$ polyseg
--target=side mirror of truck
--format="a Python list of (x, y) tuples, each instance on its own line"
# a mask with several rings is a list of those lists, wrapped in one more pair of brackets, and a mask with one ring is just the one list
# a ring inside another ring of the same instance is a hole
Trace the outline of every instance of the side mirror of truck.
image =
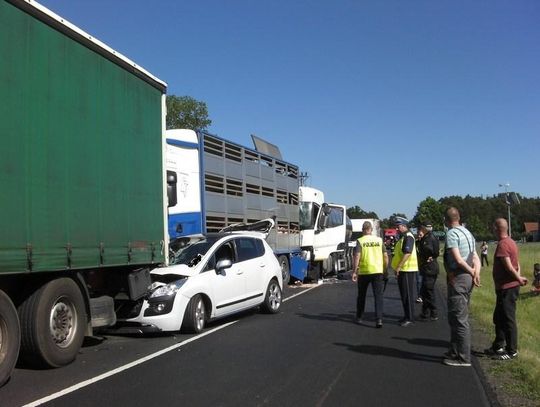
[(330, 214), (331, 210), (330, 206), (326, 203), (323, 203), (322, 206), (322, 211), (325, 216), (328, 216)]

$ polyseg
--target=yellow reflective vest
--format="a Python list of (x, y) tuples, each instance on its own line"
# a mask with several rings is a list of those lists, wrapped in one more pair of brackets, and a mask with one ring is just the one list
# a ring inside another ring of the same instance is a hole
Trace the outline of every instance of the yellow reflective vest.
[(359, 244), (361, 248), (361, 255), (357, 272), (359, 274), (372, 274), (383, 273), (383, 243), (380, 237), (369, 235), (365, 235), (358, 239)]
[[(392, 268), (395, 270), (404, 255), (402, 247), (405, 242), (407, 236), (411, 236), (414, 240), (413, 234), (409, 231), (404, 235), (403, 235), (395, 245), (394, 249), (394, 253), (391, 264)], [(419, 269), (417, 257), (416, 246), (416, 242), (415, 242), (410, 256), (399, 271), (404, 272), (417, 272)]]

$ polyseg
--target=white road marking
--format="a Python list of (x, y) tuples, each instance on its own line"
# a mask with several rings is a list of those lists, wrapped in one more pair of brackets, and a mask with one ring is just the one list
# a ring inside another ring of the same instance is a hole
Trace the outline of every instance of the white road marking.
[[(64, 389), (50, 395), (34, 401), (23, 406), (24, 407), (32, 407), (37, 406), (68, 394), (85, 387), (134, 367), (157, 357), (195, 341), (234, 324), (240, 320), (235, 320), (222, 325), (176, 344), (124, 365), (109, 371), (90, 379), (86, 380)], [(282, 300), (285, 302), (290, 300), (311, 290), (319, 286), (314, 286)]]
[(296, 297), (306, 293), (307, 292), (315, 288), (319, 287), (319, 285), (317, 285), (312, 287), (311, 287), (298, 293), (284, 299), (283, 298), (283, 302), (285, 302)]

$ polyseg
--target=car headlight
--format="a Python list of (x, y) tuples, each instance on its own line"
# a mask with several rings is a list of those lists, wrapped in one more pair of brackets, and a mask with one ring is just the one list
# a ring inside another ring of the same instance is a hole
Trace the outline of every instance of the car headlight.
[(175, 295), (178, 290), (183, 286), (186, 280), (187, 279), (181, 279), (183, 280), (178, 280), (168, 284), (160, 287), (155, 290), (150, 294), (149, 299), (154, 298), (167, 296), (171, 296)]

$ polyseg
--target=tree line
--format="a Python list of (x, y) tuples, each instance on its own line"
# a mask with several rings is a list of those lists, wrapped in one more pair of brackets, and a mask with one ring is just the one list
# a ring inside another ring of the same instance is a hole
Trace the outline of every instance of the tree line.
[[(492, 240), (494, 236), (492, 230), (492, 225), (495, 219), (500, 217), (508, 218), (508, 206), (510, 202), (512, 237), (516, 239), (527, 238), (524, 227), (524, 222), (540, 222), (540, 197), (530, 198), (524, 197), (518, 194), (519, 203), (509, 199), (505, 193), (487, 197), (469, 196), (450, 196), (441, 198), (437, 200), (431, 197), (427, 197), (419, 203), (416, 213), (412, 220), (413, 226), (423, 221), (430, 221), (435, 231), (444, 231), (443, 217), (445, 209), (451, 205), (459, 209), (462, 221), (478, 240)], [(380, 219), (376, 213), (364, 211), (358, 205), (347, 209), (347, 214), (351, 219), (368, 218)], [(404, 214), (394, 213), (390, 217), (381, 219), (381, 228), (390, 228), (394, 226), (394, 218)]]

